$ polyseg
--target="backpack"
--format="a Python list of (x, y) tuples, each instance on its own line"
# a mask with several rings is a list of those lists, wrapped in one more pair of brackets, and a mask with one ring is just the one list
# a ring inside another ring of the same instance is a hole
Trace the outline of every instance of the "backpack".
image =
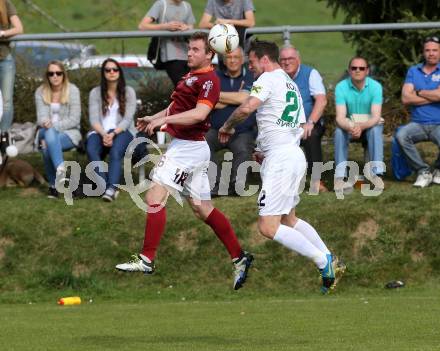
[(403, 151), (400, 145), (397, 140), (396, 135), (398, 131), (402, 126), (397, 127), (392, 139), (392, 144), (391, 142), (392, 150), (391, 161), (392, 171), (395, 178), (400, 181), (411, 175), (412, 171), (408, 164), (407, 160)]

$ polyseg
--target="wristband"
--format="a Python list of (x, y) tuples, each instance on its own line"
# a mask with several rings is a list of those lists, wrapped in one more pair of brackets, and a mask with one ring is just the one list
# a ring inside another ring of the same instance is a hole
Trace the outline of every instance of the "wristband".
[(309, 119), (307, 122), (307, 124), (315, 125), (315, 122), (313, 120)]

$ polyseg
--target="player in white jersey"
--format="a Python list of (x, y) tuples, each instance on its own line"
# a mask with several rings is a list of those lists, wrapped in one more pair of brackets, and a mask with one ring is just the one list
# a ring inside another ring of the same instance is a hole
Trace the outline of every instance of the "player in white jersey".
[(276, 43), (262, 41), (254, 41), (249, 52), (249, 68), (258, 79), (254, 82), (250, 95), (233, 113), (218, 132), (222, 143), (235, 133), (233, 127), (257, 109), (258, 134), (257, 143), (264, 156), (261, 170), (262, 188), (258, 198), (259, 214), (258, 227), (261, 234), (268, 238), (276, 241), (289, 249), (305, 256), (314, 261), (321, 273), (322, 279), (321, 292), (326, 293), (335, 284), (335, 263), (330, 252), (314, 228), (306, 222), (296, 217), (295, 208), (299, 201), (299, 187), (307, 166), (305, 156), (299, 145), (303, 130), (300, 125), (306, 122), (299, 89), (289, 76), (281, 69), (278, 63), (279, 52)]

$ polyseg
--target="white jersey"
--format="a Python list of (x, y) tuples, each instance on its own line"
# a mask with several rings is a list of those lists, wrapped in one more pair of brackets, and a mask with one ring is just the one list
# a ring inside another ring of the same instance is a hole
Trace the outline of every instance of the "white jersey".
[(306, 122), (302, 99), (298, 87), (290, 77), (280, 68), (270, 72), (264, 72), (253, 84), (250, 95), (257, 98), (263, 102), (257, 111), (256, 117), (258, 129), (257, 146), (265, 153), (271, 150), (289, 145), (299, 145), (304, 130), (299, 125)]

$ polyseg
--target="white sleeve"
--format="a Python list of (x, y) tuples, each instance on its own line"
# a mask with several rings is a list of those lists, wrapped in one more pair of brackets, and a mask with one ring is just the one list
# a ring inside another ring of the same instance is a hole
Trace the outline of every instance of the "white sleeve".
[(258, 98), (260, 101), (265, 102), (269, 97), (272, 91), (272, 82), (267, 74), (263, 73), (253, 84), (249, 95)]
[(310, 93), (312, 96), (319, 95), (324, 95), (327, 93), (326, 92), (321, 75), (319, 73), (316, 69), (313, 69), (310, 74), (309, 79), (309, 85)]

